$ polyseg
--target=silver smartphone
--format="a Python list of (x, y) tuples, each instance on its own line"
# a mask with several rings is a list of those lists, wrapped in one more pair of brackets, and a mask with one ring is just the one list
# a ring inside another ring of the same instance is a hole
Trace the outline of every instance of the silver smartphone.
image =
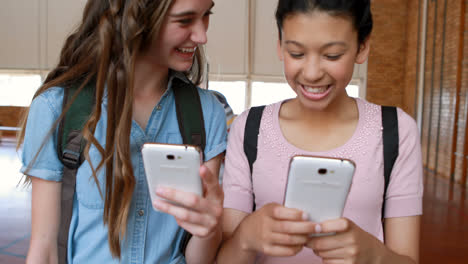
[(287, 185), (285, 194), (284, 205), (287, 207), (299, 209), (307, 213), (310, 221), (319, 223), (327, 220), (341, 218), (355, 169), (355, 165), (353, 161), (346, 159), (332, 158), (312, 156), (294, 156), (290, 162)]
[(198, 147), (189, 145), (177, 145), (154, 143), (145, 143), (142, 148), (142, 156), (151, 200), (160, 199), (155, 192), (158, 186), (162, 186), (196, 194), (202, 197), (202, 183), (199, 173), (199, 169), (202, 162), (202, 153)]

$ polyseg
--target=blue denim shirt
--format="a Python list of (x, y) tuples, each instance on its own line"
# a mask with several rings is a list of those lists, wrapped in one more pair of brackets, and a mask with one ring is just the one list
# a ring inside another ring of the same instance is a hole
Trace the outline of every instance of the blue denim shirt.
[[(182, 140), (177, 121), (173, 91), (169, 82), (168, 88), (153, 111), (149, 120), (145, 131), (133, 120), (131, 131), (131, 159), (136, 180), (136, 184), (132, 199), (130, 212), (128, 218), (127, 234), (121, 243), (122, 248), (121, 263), (185, 263), (185, 259), (179, 251), (179, 245), (183, 231), (172, 216), (153, 210), (151, 202), (141, 155), (141, 148), (144, 142), (153, 142), (181, 144)], [(99, 193), (98, 188), (92, 176), (90, 165), (85, 161), (78, 169), (72, 219), (69, 233), (68, 252), (68, 263), (119, 263), (119, 259), (113, 259), (108, 246), (107, 227), (103, 225), (103, 214), (104, 202)], [(59, 87), (54, 87), (35, 98), (31, 105), (26, 130), (22, 154), (23, 167), (21, 171), (31, 176), (53, 181), (61, 181), (63, 164), (58, 159), (56, 149), (57, 130), (48, 137), (49, 131), (61, 112), (62, 108), (63, 89)], [(205, 161), (211, 159), (226, 150), (226, 126), (224, 109), (214, 96), (207, 90), (198, 89), (202, 105), (207, 140), (204, 155)], [(107, 103), (104, 99), (102, 114), (95, 131), (95, 136), (103, 146), (105, 142), (107, 113), (106, 109)], [(96, 148), (92, 147), (89, 153), (93, 167), (97, 166), (101, 158)], [(101, 188), (105, 188), (105, 173), (103, 168), (97, 173)], [(30, 164), (44, 140), (45, 144), (34, 163)]]

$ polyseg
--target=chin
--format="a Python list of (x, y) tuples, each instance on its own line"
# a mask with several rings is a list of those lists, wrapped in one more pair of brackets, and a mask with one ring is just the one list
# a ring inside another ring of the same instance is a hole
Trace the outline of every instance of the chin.
[(189, 71), (191, 68), (193, 64), (193, 62), (186, 62), (184, 63), (174, 63), (174, 64), (170, 66), (170, 68), (176, 71), (183, 72)]
[(299, 102), (304, 109), (307, 109), (311, 111), (315, 111), (318, 112), (326, 110), (330, 105), (330, 98), (323, 98), (325, 99), (315, 101), (307, 99), (308, 98), (300, 97), (298, 95)]

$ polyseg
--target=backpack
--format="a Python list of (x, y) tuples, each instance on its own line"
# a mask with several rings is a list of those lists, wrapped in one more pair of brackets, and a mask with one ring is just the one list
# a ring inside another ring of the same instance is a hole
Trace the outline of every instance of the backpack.
[[(384, 182), (385, 180), (382, 207), (382, 222), (384, 218), (385, 204), (385, 199), (392, 169), (399, 153), (399, 145), (398, 124), (397, 111), (396, 107), (386, 106), (381, 106), (382, 112), (382, 121), (383, 129), (382, 133), (383, 141), (384, 171)], [(243, 148), (249, 164), (251, 179), (252, 183), (252, 174), (253, 164), (257, 157), (257, 149), (259, 130), (261, 119), (265, 105), (262, 106), (252, 107), (248, 114), (244, 132), (244, 137)], [(253, 201), (253, 212), (256, 208), (255, 195)]]
[[(94, 83), (90, 82), (81, 90), (65, 115), (59, 125), (57, 151), (59, 158), (64, 165), (61, 194), (61, 208), (60, 225), (58, 239), (58, 262), (62, 264), (67, 263), (68, 235), (72, 214), (77, 170), (84, 160), (82, 153), (86, 144), (81, 132), (92, 111), (95, 102)], [(176, 76), (172, 80), (172, 88), (174, 92), (177, 118), (178, 119), (179, 129), (184, 144), (190, 144), (198, 146), (203, 152), (206, 144), (206, 139), (203, 115), (200, 98), (196, 86), (187, 79), (183, 80)], [(63, 107), (74, 97), (80, 86), (81, 85), (71, 85), (64, 90)], [(187, 245), (191, 237), (190, 233), (185, 231), (179, 248), (183, 254)]]

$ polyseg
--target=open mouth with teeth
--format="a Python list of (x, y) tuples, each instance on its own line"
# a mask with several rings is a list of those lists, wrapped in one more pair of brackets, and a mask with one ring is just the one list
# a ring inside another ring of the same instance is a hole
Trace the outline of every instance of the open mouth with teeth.
[(198, 47), (181, 47), (179, 48), (175, 48), (176, 51), (178, 55), (184, 58), (189, 59), (193, 57), (197, 48)]
[(195, 52), (196, 48), (197, 47), (192, 47), (194, 48), (176, 48), (179, 52), (186, 53), (191, 53)]
[(327, 96), (331, 90), (332, 85), (314, 86), (308, 86), (300, 84), (301, 90), (303, 95), (307, 98), (313, 100), (319, 100)]

